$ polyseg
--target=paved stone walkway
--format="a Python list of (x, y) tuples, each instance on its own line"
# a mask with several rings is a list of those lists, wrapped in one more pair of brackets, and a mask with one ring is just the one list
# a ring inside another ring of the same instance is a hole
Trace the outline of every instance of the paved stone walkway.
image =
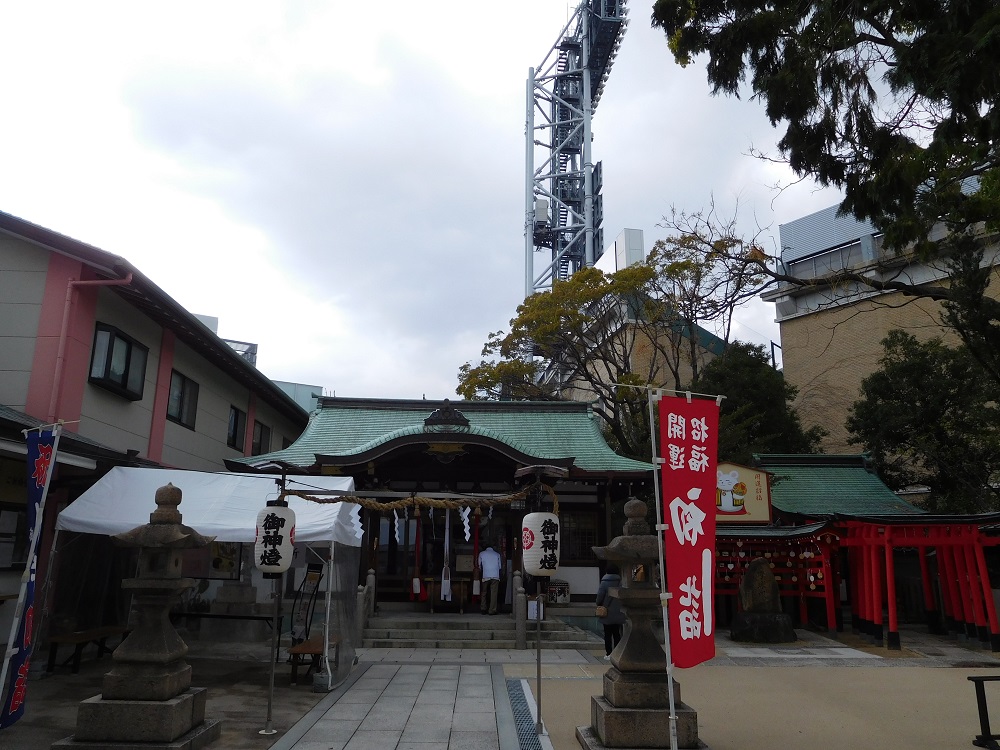
[[(330, 695), (281, 740), (273, 746), (274, 750), (429, 750), (436, 748), (452, 750), (495, 750), (518, 747), (511, 714), (501, 667), (482, 664), (367, 663), (359, 665), (355, 679)], [(497, 696), (501, 702), (499, 710), (504, 714), (498, 718)], [(500, 739), (502, 731), (505, 735), (503, 744)], [(499, 679), (502, 689), (495, 684)]]
[[(358, 649), (360, 661), (345, 683), (329, 694), (312, 692), (304, 679), (297, 687), (288, 687), (289, 670), (283, 654), (278, 665), (273, 707), (275, 736), (262, 736), (268, 699), (270, 643), (194, 642), (190, 654), (197, 683), (210, 689), (209, 716), (225, 720), (218, 750), (341, 750), (363, 746), (427, 750), (452, 747), (479, 747), (503, 750), (546, 750), (548, 740), (556, 750), (579, 750), (574, 728), (589, 721), (591, 696), (600, 693), (607, 663), (601, 650), (544, 650), (542, 654), (543, 716), (551, 737), (540, 740), (533, 731), (536, 685), (535, 651), (487, 650)], [(842, 747), (905, 747), (914, 750), (969, 747), (979, 725), (970, 674), (1000, 674), (1000, 659), (986, 648), (962, 638), (931, 636), (917, 628), (902, 633), (902, 652), (871, 647), (860, 637), (842, 633), (838, 640), (800, 629), (797, 643), (758, 645), (731, 642), (725, 630), (716, 632), (717, 657), (677, 676), (685, 700), (698, 710), (704, 741), (717, 750), (758, 750)], [(62, 669), (56, 677), (31, 680), (26, 718), (0, 733), (0, 750), (49, 750), (53, 742), (73, 734), (79, 701), (99, 693), (108, 662), (85, 659), (79, 675)], [(1000, 683), (989, 683), (988, 696), (992, 711), (1000, 716)]]
[[(273, 746), (271, 750), (525, 750), (525, 739), (530, 733), (533, 748), (539, 746), (538, 740), (520, 724), (533, 721), (529, 715), (516, 718), (508, 691), (507, 679), (520, 680), (532, 712), (536, 652), (498, 649), (437, 650), (433, 649), (358, 649), (360, 663), (346, 683), (328, 695)], [(936, 637), (910, 632), (904, 642), (905, 654), (860, 646), (856, 649), (818, 634), (799, 631), (802, 640), (786, 645), (751, 645), (734, 643), (723, 633), (717, 634), (717, 656), (703, 667), (779, 666), (784, 667), (937, 667), (972, 666), (1000, 668), (1000, 659), (988, 651)], [(548, 680), (593, 680), (607, 665), (599, 652), (568, 650), (542, 650), (542, 676)], [(541, 748), (552, 747), (543, 736)]]

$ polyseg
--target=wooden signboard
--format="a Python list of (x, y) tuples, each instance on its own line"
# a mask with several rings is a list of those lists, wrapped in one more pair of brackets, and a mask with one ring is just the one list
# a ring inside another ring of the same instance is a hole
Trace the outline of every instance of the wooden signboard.
[(720, 463), (717, 467), (716, 500), (716, 523), (744, 524), (771, 523), (771, 502), (768, 472), (731, 463)]

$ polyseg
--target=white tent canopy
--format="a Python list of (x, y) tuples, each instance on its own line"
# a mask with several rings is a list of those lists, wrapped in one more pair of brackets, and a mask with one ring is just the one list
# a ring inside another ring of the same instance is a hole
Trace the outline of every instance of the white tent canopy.
[[(254, 543), (257, 513), (278, 496), (277, 476), (202, 472), (181, 470), (115, 467), (59, 514), (55, 529), (113, 536), (149, 522), (149, 516), (156, 508), (154, 497), (158, 488), (170, 483), (182, 490), (182, 501), (179, 507), (184, 523), (204, 535), (216, 537), (216, 541)], [(336, 542), (359, 547), (362, 540), (358, 537), (357, 506), (346, 502), (319, 503), (292, 496), (287, 499), (296, 516), (296, 542)], [(355, 488), (351, 477), (286, 477), (286, 490), (350, 492)]]
[[(269, 500), (277, 499), (279, 491), (275, 475), (215, 473), (180, 470), (115, 467), (59, 514), (52, 546), (54, 552), (60, 530), (103, 535), (119, 534), (149, 522), (149, 516), (156, 509), (155, 491), (170, 482), (182, 491), (180, 510), (184, 524), (220, 542), (255, 543), (257, 515)], [(361, 524), (357, 505), (349, 502), (315, 502), (290, 495), (286, 500), (295, 513), (296, 543), (329, 543), (328, 580), (332, 580), (334, 542), (361, 547)], [(285, 490), (353, 492), (353, 477), (296, 476), (286, 478)], [(323, 661), (329, 690), (333, 685), (329, 659), (329, 642), (331, 607), (331, 587), (327, 585)], [(273, 634), (275, 650), (278, 636), (276, 630)]]

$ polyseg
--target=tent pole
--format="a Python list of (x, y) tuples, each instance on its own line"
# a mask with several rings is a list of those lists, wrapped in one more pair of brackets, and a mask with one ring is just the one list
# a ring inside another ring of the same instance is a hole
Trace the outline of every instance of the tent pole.
[(332, 671), (329, 666), (329, 631), (332, 608), (332, 594), (335, 556), (335, 542), (331, 539), (330, 546), (330, 550), (326, 597), (326, 621), (327, 639), (324, 645), (324, 657), (326, 661), (328, 678), (327, 689), (328, 691), (332, 689), (333, 681)]
[(272, 713), (275, 671), (275, 664), (277, 660), (278, 636), (278, 612), (283, 574), (276, 574), (273, 580), (272, 640), (266, 722), (264, 729), (258, 731), (259, 735), (271, 735), (276, 734), (277, 730), (273, 728)]

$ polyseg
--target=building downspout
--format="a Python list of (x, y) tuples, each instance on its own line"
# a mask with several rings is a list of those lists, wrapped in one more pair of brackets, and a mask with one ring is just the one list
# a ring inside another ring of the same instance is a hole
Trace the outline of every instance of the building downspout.
[(52, 389), (50, 397), (47, 419), (48, 422), (54, 422), (56, 418), (65, 362), (65, 354), (74, 290), (81, 286), (126, 286), (132, 283), (133, 275), (130, 271), (124, 279), (98, 280), (91, 280), (85, 281), (70, 279), (67, 286), (63, 315), (60, 332)]

